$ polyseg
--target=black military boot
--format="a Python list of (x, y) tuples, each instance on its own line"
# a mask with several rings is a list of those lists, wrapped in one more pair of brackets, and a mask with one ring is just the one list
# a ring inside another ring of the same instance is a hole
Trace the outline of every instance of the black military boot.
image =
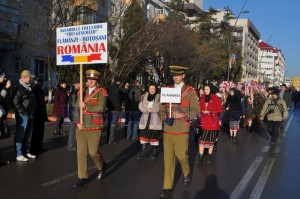
[(160, 198), (166, 198), (172, 196), (172, 189), (163, 189), (161, 193), (160, 194)]
[(137, 155), (137, 159), (142, 160), (146, 159), (146, 147), (147, 145), (146, 144), (142, 144), (142, 151), (138, 157)]
[(103, 178), (106, 168), (107, 164), (106, 162), (103, 162), (103, 166), (101, 170), (98, 170), (97, 177), (97, 178), (95, 179), (100, 180)]
[(56, 135), (54, 136), (59, 135), (60, 131), (60, 129), (58, 128), (54, 130), (53, 135)]
[(191, 178), (189, 173), (188, 175), (184, 177), (183, 182), (183, 183), (185, 187), (189, 186), (190, 182), (191, 184)]
[(88, 183), (88, 182), (87, 178), (81, 178), (83, 179), (78, 179), (78, 180), (74, 185), (73, 183), (73, 188), (77, 189), (82, 187)]
[(158, 147), (157, 146), (153, 146), (153, 152), (151, 158), (152, 159), (156, 159), (157, 151), (158, 151)]

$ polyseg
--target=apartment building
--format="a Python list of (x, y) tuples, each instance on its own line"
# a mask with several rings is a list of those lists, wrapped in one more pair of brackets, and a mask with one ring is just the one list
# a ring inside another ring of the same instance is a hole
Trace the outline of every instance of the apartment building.
[[(258, 56), (258, 45), (260, 37), (260, 33), (252, 22), (248, 19), (232, 19), (227, 21), (226, 16), (226, 11), (221, 10), (213, 17), (217, 20), (212, 23), (215, 31), (219, 28), (222, 22), (228, 22), (233, 28), (232, 36), (228, 36), (227, 38), (233, 37), (232, 41), (236, 42), (237, 46), (241, 50), (243, 59), (242, 68), (242, 81), (251, 80), (257, 80), (258, 76), (257, 72)], [(235, 54), (238, 52), (230, 52), (237, 57), (241, 57)]]
[(259, 47), (258, 60), (259, 58), (258, 68), (259, 80), (263, 82), (269, 81), (271, 85), (275, 86), (279, 86), (280, 84), (284, 82), (285, 72), (285, 59), (283, 54), (281, 50), (277, 48), (270, 45), (263, 41), (259, 41)]
[[(39, 3), (36, 1), (14, 0), (2, 0), (0, 3), (0, 68), (4, 68), (8, 79), (12, 80), (13, 82), (18, 80), (20, 72), (25, 69), (30, 70), (33, 76), (38, 76), (43, 79), (48, 80), (47, 56), (55, 56), (55, 48), (51, 52), (47, 43), (45, 24), (47, 23), (46, 14)], [(50, 77), (55, 80), (55, 74), (50, 71)], [(44, 85), (47, 86), (47, 80)], [(53, 82), (52, 86), (54, 87), (55, 83)]]

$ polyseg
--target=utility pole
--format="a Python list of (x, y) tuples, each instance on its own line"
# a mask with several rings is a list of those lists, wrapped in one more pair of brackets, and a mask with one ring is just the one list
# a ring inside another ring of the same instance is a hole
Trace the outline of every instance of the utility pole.
[(242, 13), (249, 13), (249, 11), (248, 10), (244, 10), (244, 8), (248, 0), (246, 0), (243, 5), (235, 21), (235, 23), (233, 27), (231, 32), (230, 33), (230, 38), (228, 44), (228, 65), (227, 69), (228, 67), (227, 74), (227, 81), (231, 80), (230, 79), (230, 72), (232, 64), (231, 63), (231, 56), (232, 58), (231, 52), (232, 44), (233, 34), (239, 18)]

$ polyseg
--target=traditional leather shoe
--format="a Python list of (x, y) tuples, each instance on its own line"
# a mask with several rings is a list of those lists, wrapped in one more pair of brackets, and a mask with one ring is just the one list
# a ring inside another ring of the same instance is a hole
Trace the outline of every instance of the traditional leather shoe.
[(232, 142), (235, 143), (237, 142), (237, 140), (236, 136), (234, 136)]
[(183, 183), (186, 188), (191, 182), (190, 174), (185, 177), (184, 178)]
[(207, 159), (207, 163), (211, 163), (212, 161), (212, 156), (213, 155), (209, 154)]
[(86, 183), (87, 185), (88, 181), (87, 178), (81, 178), (83, 179), (78, 179), (78, 180), (74, 185), (73, 183), (73, 188), (77, 189), (83, 187)]
[(171, 196), (172, 194), (172, 189), (163, 189), (161, 193), (160, 194), (160, 198), (166, 198)]
[(204, 154), (198, 154), (198, 157), (196, 163), (198, 166), (202, 163), (203, 163), (205, 157)]

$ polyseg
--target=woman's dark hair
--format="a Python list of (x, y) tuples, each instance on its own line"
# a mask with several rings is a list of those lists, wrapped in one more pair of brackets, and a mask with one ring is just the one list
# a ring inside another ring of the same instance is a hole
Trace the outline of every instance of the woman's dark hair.
[(216, 94), (218, 92), (218, 88), (211, 83), (207, 83), (209, 84), (204, 84), (203, 88), (204, 90), (204, 87), (208, 86), (210, 89), (210, 93), (212, 94)]
[(158, 90), (157, 85), (155, 82), (150, 82), (147, 88), (147, 91), (149, 91), (150, 86), (154, 86), (156, 90), (157, 93), (157, 88)]

